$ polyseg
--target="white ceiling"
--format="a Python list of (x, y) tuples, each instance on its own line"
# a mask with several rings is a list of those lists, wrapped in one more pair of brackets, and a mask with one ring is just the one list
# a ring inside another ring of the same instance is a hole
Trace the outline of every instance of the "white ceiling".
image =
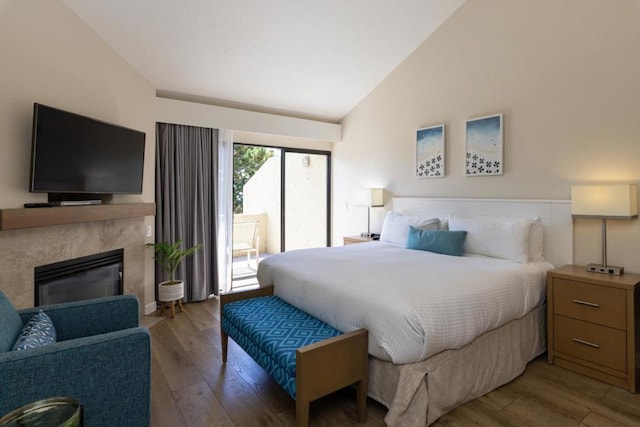
[(260, 111), (276, 112), (331, 121), (339, 121), (450, 16), (465, 0), (63, 0), (65, 4), (93, 29), (156, 88), (159, 94), (186, 99), (201, 98), (221, 105), (239, 106)]

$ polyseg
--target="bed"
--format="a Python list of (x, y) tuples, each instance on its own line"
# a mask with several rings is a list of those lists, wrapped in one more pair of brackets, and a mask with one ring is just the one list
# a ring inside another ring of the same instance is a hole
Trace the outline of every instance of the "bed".
[[(545, 273), (555, 265), (570, 263), (572, 242), (569, 201), (394, 198), (393, 213), (384, 222), (382, 241), (341, 247), (300, 250), (268, 257), (259, 265), (258, 278), (261, 285), (274, 284), (276, 294), (289, 303), (345, 332), (363, 327), (369, 330), (370, 377), (368, 394), (389, 409), (384, 421), (390, 426), (427, 426), (446, 412), (511, 380), (523, 371), (527, 363), (545, 350)], [(464, 248), (473, 252), (458, 256), (402, 248), (406, 235), (395, 236), (388, 225), (409, 220), (424, 219), (416, 228), (441, 229), (444, 223), (453, 230), (469, 229)], [(499, 236), (494, 223), (504, 223), (509, 217), (509, 236), (516, 235), (517, 247), (528, 253), (534, 250), (528, 244), (536, 217), (540, 235), (540, 257), (527, 256), (524, 261), (513, 247), (503, 254), (510, 241), (497, 239), (494, 248), (500, 257), (484, 255), (486, 240), (479, 239), (488, 224), (492, 224), (491, 232)], [(523, 243), (515, 230), (517, 225), (527, 237)], [(484, 249), (473, 250), (475, 244)], [(474, 228), (479, 222), (484, 228)]]

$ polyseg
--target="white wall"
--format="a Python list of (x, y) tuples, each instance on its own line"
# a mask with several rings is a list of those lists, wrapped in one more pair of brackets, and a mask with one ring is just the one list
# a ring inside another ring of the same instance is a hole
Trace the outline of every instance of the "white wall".
[[(28, 192), (29, 184), (33, 102), (41, 103), (146, 132), (145, 170), (142, 195), (116, 197), (115, 202), (134, 201), (154, 202), (155, 89), (134, 70), (60, 1), (0, 0), (0, 208), (19, 208), (26, 202), (46, 201), (46, 194), (33, 194)], [(154, 301), (153, 269), (150, 255), (145, 268), (145, 300), (141, 304)], [(153, 218), (148, 217), (145, 224), (153, 225)]]
[[(385, 187), (387, 203), (391, 195), (408, 196), (570, 199), (571, 184), (621, 182), (639, 183), (640, 177), (640, 85), (637, 80), (640, 75), (640, 2), (633, 0), (616, 0), (615, 4), (599, 0), (550, 0), (528, 1), (496, 0), (469, 0), (343, 120), (343, 141), (333, 147), (334, 242), (340, 242), (342, 236), (358, 233), (366, 228), (366, 215), (351, 206), (354, 189), (360, 187)], [(495, 113), (503, 113), (505, 130), (505, 175), (492, 177), (464, 177), (465, 120)], [(440, 179), (414, 179), (415, 133), (418, 128), (441, 123), (446, 124), (447, 176)], [(640, 272), (640, 220), (609, 222), (609, 263), (625, 266), (629, 271)], [(600, 260), (600, 223), (593, 220), (577, 220), (575, 224), (575, 262), (581, 264)]]
[(263, 239), (266, 246), (266, 251), (270, 254), (280, 253), (281, 244), (281, 200), (280, 196), (281, 180), (281, 158), (279, 155), (269, 158), (246, 183), (243, 189), (243, 214), (263, 214), (266, 218), (265, 225), (267, 230)]
[[(326, 227), (328, 216), (327, 201), (327, 188), (328, 156), (321, 154), (312, 154), (289, 152), (284, 156), (285, 164), (285, 174), (284, 178), (285, 192), (285, 246), (286, 250), (320, 247), (327, 246), (327, 232)], [(307, 163), (303, 162), (306, 156)]]

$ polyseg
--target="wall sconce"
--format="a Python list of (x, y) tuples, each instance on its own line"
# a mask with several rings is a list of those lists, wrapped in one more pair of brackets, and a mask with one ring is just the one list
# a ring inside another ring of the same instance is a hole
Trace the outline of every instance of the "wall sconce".
[(380, 207), (384, 206), (383, 198), (384, 190), (380, 188), (365, 188), (356, 190), (354, 197), (354, 206), (366, 206), (368, 210), (367, 211), (367, 233), (361, 233), (361, 236), (366, 237), (373, 237), (370, 231), (370, 207)]
[(635, 184), (622, 184), (620, 185), (595, 185), (573, 186), (571, 190), (572, 210), (572, 218), (594, 218), (602, 220), (602, 264), (590, 264), (586, 266), (586, 271), (615, 275), (622, 275), (624, 271), (623, 267), (607, 266), (607, 248), (606, 225), (607, 219), (630, 219), (638, 217), (637, 204), (637, 189)]

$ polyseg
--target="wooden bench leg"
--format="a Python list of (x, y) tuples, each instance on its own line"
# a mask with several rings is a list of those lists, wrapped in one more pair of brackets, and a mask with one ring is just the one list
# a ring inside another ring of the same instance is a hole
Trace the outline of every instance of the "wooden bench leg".
[(309, 408), (310, 402), (303, 399), (296, 398), (296, 423), (297, 427), (308, 427), (309, 415)]
[(228, 345), (228, 337), (227, 333), (223, 330), (222, 325), (220, 329), (221, 331), (221, 339), (222, 359), (223, 363), (226, 363), (227, 359)]
[(366, 419), (366, 402), (368, 383), (368, 334), (366, 330), (360, 329), (296, 349), (296, 408), (298, 420), (297, 426), (305, 426), (308, 421), (309, 409), (309, 402), (350, 385), (357, 385), (357, 413), (360, 423)]
[(356, 385), (357, 391), (357, 408), (358, 418), (360, 423), (364, 423), (366, 419), (367, 392), (368, 388), (368, 381), (362, 380)]

